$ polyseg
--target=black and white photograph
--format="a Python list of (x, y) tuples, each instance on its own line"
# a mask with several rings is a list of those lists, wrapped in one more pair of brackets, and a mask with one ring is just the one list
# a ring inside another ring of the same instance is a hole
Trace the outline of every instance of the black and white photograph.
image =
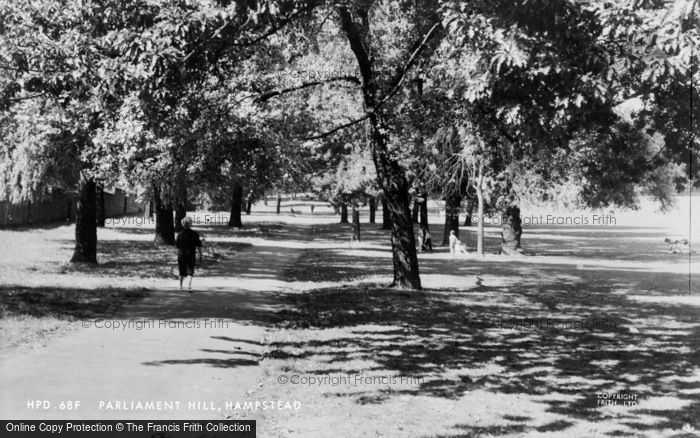
[(700, 0), (0, 0), (0, 438), (216, 438), (554, 438), (561, 437), (700, 438), (700, 52)]

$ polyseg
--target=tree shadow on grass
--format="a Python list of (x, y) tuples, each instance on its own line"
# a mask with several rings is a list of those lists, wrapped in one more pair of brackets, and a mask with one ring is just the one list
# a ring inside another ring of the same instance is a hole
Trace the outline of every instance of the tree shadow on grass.
[[(104, 240), (98, 243), (98, 264), (64, 264), (61, 270), (62, 274), (80, 273), (97, 275), (104, 277), (172, 278), (177, 276), (177, 249), (172, 246), (159, 246), (150, 241), (128, 240)], [(201, 275), (211, 271), (212, 275), (218, 273), (217, 268), (222, 261), (252, 246), (248, 243), (230, 242), (208, 242), (209, 247), (214, 251), (206, 250), (202, 263), (197, 265)]]
[(145, 365), (150, 366), (175, 365), (203, 364), (218, 368), (231, 368), (243, 366), (254, 366), (258, 365), (258, 362), (254, 360), (244, 359), (225, 359), (203, 358), (201, 359), (169, 360), (149, 362), (142, 363)]
[[(420, 271), (428, 277), (448, 273), (464, 278), (462, 285), (411, 292), (391, 289), (375, 284), (351, 284), (313, 289), (301, 294), (291, 293), (284, 296), (285, 305), (277, 313), (278, 324), (288, 328), (330, 329), (328, 337), (272, 344), (271, 358), (289, 359), (300, 368), (294, 371), (314, 375), (356, 367), (359, 361), (365, 369), (387, 374), (426, 377), (413, 388), (370, 389), (351, 395), (356, 404), (383, 404), (398, 396), (428, 396), (480, 405), (481, 399), (469, 394), (489, 393), (526, 399), (552, 420), (514, 422), (503, 417), (502, 423), (489, 429), (457, 423), (449, 437), (556, 432), (564, 432), (578, 422), (610, 421), (610, 411), (598, 405), (598, 394), (614, 392), (637, 395), (638, 407), (621, 410), (609, 435), (679, 431), (686, 425), (700, 429), (700, 308), (667, 301), (632, 299), (637, 296), (648, 297), (687, 294), (687, 275), (632, 267), (616, 267), (613, 252), (610, 266), (594, 266), (576, 270), (575, 265), (530, 263), (526, 259), (517, 263), (423, 259)], [(306, 251), (291, 273), (299, 281), (350, 279), (391, 272), (372, 250), (353, 255), (338, 247)]]
[[(351, 335), (324, 341), (314, 340), (301, 345), (274, 344), (272, 357), (313, 359), (316, 354), (324, 366), (303, 372), (320, 375), (326, 366), (343, 369), (341, 364), (355, 360), (375, 362), (381, 370), (407, 376), (427, 376), (417, 389), (369, 392), (356, 399), (358, 404), (381, 403), (395, 395), (431, 396), (458, 400), (475, 389), (505, 394), (527, 394), (547, 405), (546, 411), (560, 415), (570, 422), (575, 420), (596, 421), (605, 419), (607, 414), (597, 406), (597, 393), (626, 392), (638, 395), (640, 413), (654, 417), (656, 421), (650, 425), (635, 421), (634, 412), (629, 415), (628, 426), (639, 430), (679, 429), (686, 423), (697, 425), (700, 403), (696, 393), (700, 390), (700, 330), (697, 322), (698, 310), (686, 307), (629, 302), (602, 289), (580, 292), (567, 287), (560, 290), (548, 289), (542, 301), (534, 290), (483, 289), (471, 292), (433, 290), (417, 293), (371, 287), (365, 288), (323, 289), (285, 297), (290, 307), (278, 311), (279, 320), (303, 328), (345, 328), (352, 331)], [(669, 397), (676, 409), (664, 410), (655, 405), (645, 408), (645, 403), (657, 397)], [(575, 306), (575, 312), (551, 312), (543, 301)], [(566, 394), (565, 400), (547, 400), (547, 394)], [(388, 330), (364, 330), (361, 326), (389, 326)], [(495, 294), (501, 295), (496, 301), (489, 297)], [(452, 370), (447, 378), (444, 370)]]
[(124, 305), (141, 300), (148, 295), (148, 291), (144, 289), (92, 289), (70, 288), (40, 287), (0, 286), (0, 306), (2, 314), (29, 315), (37, 317), (52, 316), (60, 318), (65, 317), (82, 319), (115, 315)]

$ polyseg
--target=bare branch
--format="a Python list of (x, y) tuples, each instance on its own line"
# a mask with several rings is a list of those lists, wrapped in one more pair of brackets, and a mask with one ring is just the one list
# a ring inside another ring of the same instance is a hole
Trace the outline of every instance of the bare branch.
[(423, 38), (416, 49), (413, 52), (406, 63), (397, 82), (390, 92), (379, 102), (378, 106), (381, 106), (398, 92), (405, 79), (408, 72), (415, 62), (416, 59), (437, 29), (442, 28), (442, 23), (437, 21), (430, 29)]
[[(278, 25), (274, 26), (266, 32), (259, 36), (250, 40), (242, 42), (234, 42), (229, 45), (233, 47), (246, 47), (254, 45), (263, 40), (271, 36), (286, 26), (301, 14), (310, 10), (311, 5), (292, 14), (287, 18), (282, 20)], [(220, 35), (222, 31), (232, 23), (232, 20), (227, 20), (207, 39), (201, 42), (191, 51), (184, 57), (183, 62), (186, 61), (195, 54), (198, 49), (207, 44)], [(250, 15), (244, 24), (240, 26), (244, 26), (251, 20)]]
[(294, 13), (290, 16), (280, 22), (277, 26), (273, 26), (269, 31), (254, 39), (244, 42), (231, 44), (232, 46), (237, 47), (245, 47), (253, 45), (271, 36), (283, 28), (292, 21), (300, 15), (305, 12), (309, 11), (313, 7), (309, 6)]
[(315, 140), (323, 138), (333, 134), (343, 129), (347, 128), (363, 121), (370, 117), (366, 115), (339, 126), (331, 130), (321, 134), (309, 137), (304, 138), (305, 141), (311, 140)]
[(274, 90), (263, 94), (254, 99), (255, 102), (261, 102), (266, 101), (274, 97), (307, 88), (318, 85), (341, 81), (346, 81), (354, 83), (359, 85), (360, 83), (359, 79), (353, 76), (341, 76), (337, 77), (331, 78), (324, 80), (319, 81), (307, 82), (303, 83), (297, 86), (279, 90)]
[(9, 99), (9, 100), (13, 102), (17, 102), (26, 100), (30, 100), (36, 98), (44, 96), (48, 93), (46, 92), (42, 92), (36, 94), (19, 97), (17, 97)]

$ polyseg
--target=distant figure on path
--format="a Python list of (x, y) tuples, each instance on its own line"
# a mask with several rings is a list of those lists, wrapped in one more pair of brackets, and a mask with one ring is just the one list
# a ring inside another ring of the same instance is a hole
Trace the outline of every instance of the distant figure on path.
[(184, 277), (188, 277), (188, 290), (192, 294), (192, 280), (194, 273), (196, 257), (196, 252), (198, 251), (200, 264), (202, 259), (202, 243), (198, 233), (191, 229), (192, 221), (191, 217), (184, 217), (181, 222), (184, 229), (178, 235), (176, 239), (176, 246), (178, 249), (178, 262), (179, 274), (180, 290), (182, 290)]
[(314, 214), (315, 206), (316, 205), (312, 204), (310, 206), (310, 210), (312, 215)]
[(451, 229), (449, 239), (450, 252), (452, 256), (459, 253), (464, 254), (468, 254), (467, 250), (457, 237), (455, 231)]
[(432, 242), (431, 235), (427, 228), (428, 227), (422, 226), (420, 230), (421, 246), (421, 251), (425, 251), (432, 252)]

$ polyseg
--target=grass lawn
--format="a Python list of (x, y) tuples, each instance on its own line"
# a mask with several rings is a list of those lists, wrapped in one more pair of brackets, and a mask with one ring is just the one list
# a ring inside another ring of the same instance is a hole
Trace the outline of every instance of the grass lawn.
[[(530, 256), (513, 258), (497, 256), (498, 229), (487, 228), (487, 257), (451, 258), (444, 247), (431, 254), (420, 254), (424, 292), (409, 292), (387, 288), (391, 274), (386, 232), (366, 225), (363, 242), (351, 246), (341, 237), (350, 232), (342, 225), (317, 226), (315, 242), (287, 273), (293, 289), (282, 297), (277, 313), (278, 330), (270, 340), (264, 394), (268, 399), (299, 400), (304, 409), (269, 413), (261, 424), (270, 436), (323, 437), (331, 430), (335, 436), (439, 437), (544, 436), (602, 436), (695, 437), (700, 433), (700, 296), (688, 290), (688, 256), (664, 253), (664, 229), (635, 227), (532, 227), (526, 230), (523, 241)], [(629, 398), (612, 405), (603, 405), (610, 393)], [(463, 229), (463, 240), (473, 247), (474, 228)], [(699, 257), (695, 254), (693, 283), (697, 285)], [(441, 236), (441, 229), (433, 226), (433, 236)]]
[[(498, 256), (499, 228), (486, 227), (486, 257), (452, 257), (441, 242), (440, 216), (430, 216), (436, 252), (418, 254), (424, 290), (418, 292), (390, 289), (391, 261), (388, 232), (363, 222), (362, 243), (349, 243), (350, 229), (321, 205), (313, 215), (302, 201), (292, 214), (274, 215), (273, 204), (253, 218), (246, 229), (232, 231), (219, 224), (199, 227), (215, 251), (201, 267), (201, 275), (217, 278), (218, 289), (208, 293), (236, 295), (238, 309), (217, 309), (233, 319), (263, 329), (260, 340), (240, 341), (260, 348), (259, 359), (245, 366), (262, 366), (262, 378), (243, 385), (252, 400), (299, 401), (301, 409), (224, 412), (229, 418), (245, 415), (258, 419), (259, 437), (323, 437), (332, 436), (448, 438), (467, 437), (552, 437), (565, 436), (700, 437), (700, 297), (697, 290), (700, 255), (669, 254), (665, 237), (682, 238), (688, 227), (665, 216), (636, 211), (614, 225), (579, 226), (547, 225), (526, 226), (523, 238), (526, 257)], [(99, 264), (93, 267), (68, 265), (72, 249), (72, 226), (61, 226), (0, 232), (7, 251), (0, 256), (0, 330), (6, 354), (50, 342), (52, 335), (69, 331), (76, 320), (118, 314), (124, 306), (155, 291), (176, 288), (174, 250), (152, 246), (152, 228), (123, 226), (99, 230)], [(222, 266), (253, 243), (257, 251), (237, 278)], [(269, 260), (284, 247), (294, 258), (274, 259), (284, 268), (286, 283), (271, 273)], [(461, 238), (473, 252), (476, 227), (462, 227)], [(238, 354), (219, 350), (207, 354)], [(234, 334), (221, 339), (241, 340)], [(212, 364), (230, 363), (217, 358)]]
[[(0, 239), (6, 249), (0, 255), (0, 355), (45, 345), (51, 338), (77, 328), (75, 320), (114, 317), (124, 305), (147, 296), (150, 290), (175, 286), (177, 281), (176, 250), (172, 247), (158, 247), (153, 244), (153, 226), (116, 226), (98, 229), (98, 265), (69, 263), (73, 248), (73, 225), (54, 224), (49, 226), (0, 230)], [(259, 227), (252, 226), (233, 232), (221, 226), (208, 226), (199, 228), (207, 240), (209, 247), (199, 268), (199, 275), (215, 272), (221, 261), (250, 246), (249, 243), (233, 241), (232, 236), (261, 235)]]

